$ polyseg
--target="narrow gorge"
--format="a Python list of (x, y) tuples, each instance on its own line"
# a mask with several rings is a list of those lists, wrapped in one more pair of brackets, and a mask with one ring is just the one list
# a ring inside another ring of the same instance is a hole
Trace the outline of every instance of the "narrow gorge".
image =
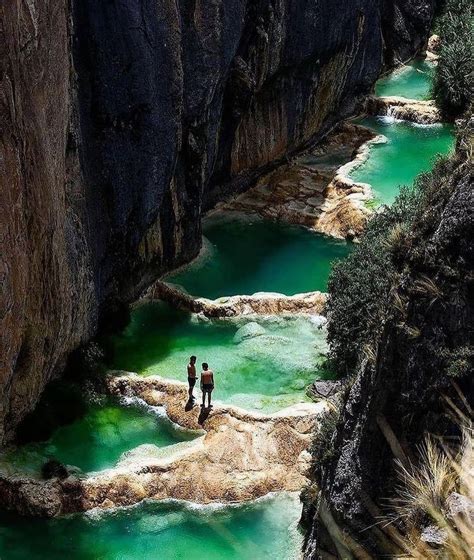
[[(116, 559), (121, 558), (208, 559), (378, 558), (379, 533), (368, 531), (361, 495), (385, 492), (378, 473), (392, 461), (376, 429), (381, 413), (395, 430), (390, 402), (412, 415), (416, 391), (405, 378), (419, 359), (388, 320), (371, 352), (380, 358), (360, 359), (341, 382), (334, 315), (341, 330), (346, 326), (335, 308), (341, 266), (360, 261), (378, 223), (398, 212), (400, 187), (416, 190), (420, 174), (438, 169), (437, 157), (452, 158), (452, 191), (432, 204), (440, 225), (429, 242), (421, 218), (413, 235), (432, 259), (455, 259), (450, 248), (458, 239), (460, 255), (448, 265), (470, 278), (472, 243), (462, 244), (472, 230), (472, 185), (466, 177), (472, 138), (469, 125), (453, 124), (431, 98), (437, 54), (426, 50), (437, 6), (435, 0), (333, 1), (256, 0), (152, 2), (140, 0), (100, 2), (47, 0), (41, 4), (16, 0), (0, 7), (1, 230), (0, 453), (0, 557), (5, 560), (33, 558)], [(469, 286), (456, 288), (457, 300), (429, 306), (438, 339), (464, 331), (454, 344), (468, 348), (471, 330)], [(189, 397), (186, 369), (191, 354), (211, 366), (216, 381), (212, 409)], [(409, 302), (412, 269), (421, 257), (405, 248), (396, 273), (400, 297)], [(365, 272), (358, 272), (344, 287), (366, 312)], [(408, 340), (424, 308), (415, 303), (404, 314)], [(383, 452), (381, 467), (373, 466), (372, 438)], [(430, 391), (429, 363), (417, 387)], [(464, 369), (457, 390), (470, 392)], [(446, 334), (439, 314), (447, 314), (452, 334)], [(396, 380), (386, 383), (384, 370), (393, 371)], [(357, 545), (350, 545), (344, 535), (357, 535)], [(347, 354), (360, 340), (347, 340)], [(454, 360), (471, 359), (468, 350)]]
[(384, 65), (406, 59), (423, 45), (434, 9), (430, 0), (379, 2), (360, 0), (336, 6), (331, 2), (244, 2), (166, 2), (162, 5), (143, 0), (124, 3), (68, 2), (54, 0), (38, 3), (19, 0), (2, 5), (2, 203), (2, 364), (1, 441), (11, 440), (14, 428), (37, 401), (47, 381), (63, 371), (69, 353), (92, 337), (100, 326), (115, 325), (123, 315), (123, 308), (160, 274), (195, 257), (201, 246), (201, 212), (224, 196), (244, 189), (262, 172), (321, 137), (353, 109), (359, 99), (369, 91)]

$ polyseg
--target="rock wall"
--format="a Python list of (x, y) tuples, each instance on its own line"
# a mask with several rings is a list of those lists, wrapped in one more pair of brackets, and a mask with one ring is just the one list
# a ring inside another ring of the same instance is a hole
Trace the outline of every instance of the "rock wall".
[(54, 0), (31, 2), (12, 0), (0, 5), (0, 275), (1, 279), (0, 308), (0, 443), (10, 429), (35, 402), (48, 379), (63, 366), (66, 354), (92, 334), (97, 323), (99, 293), (94, 281), (87, 235), (87, 214), (84, 207), (86, 195), (80, 175), (80, 166), (75, 144), (76, 139), (74, 114), (75, 92), (71, 67), (69, 17), (67, 3)]
[[(319, 489), (318, 498), (307, 513), (309, 524), (304, 558), (310, 560), (329, 557), (346, 558), (364, 558), (397, 557), (404, 554), (403, 539), (392, 539), (404, 531), (402, 519), (390, 510), (391, 500), (397, 498), (396, 460), (416, 462), (417, 449), (427, 432), (439, 438), (446, 434), (455, 435), (457, 430), (449, 418), (446, 396), (462, 411), (467, 399), (472, 405), (474, 362), (474, 241), (474, 200), (472, 154), (473, 136), (471, 128), (458, 142), (457, 154), (447, 163), (439, 164), (433, 174), (431, 194), (418, 211), (410, 232), (397, 251), (397, 272), (393, 276), (392, 293), (394, 297), (382, 321), (374, 329), (374, 346), (371, 352), (361, 350), (360, 363), (354, 379), (349, 383), (340, 416), (333, 431), (327, 434), (333, 451), (325, 458), (314, 456), (314, 479)], [(391, 515), (394, 523), (384, 522)]]
[(331, 0), (140, 0), (100, 2), (93, 0), (11, 0), (0, 5), (0, 128), (1, 156), (0, 227), (1, 253), (0, 442), (11, 437), (15, 425), (34, 405), (46, 382), (63, 369), (69, 352), (95, 334), (100, 321), (131, 300), (159, 274), (192, 258), (199, 251), (202, 211), (227, 194), (245, 189), (257, 176), (307, 144), (321, 138), (332, 126), (353, 111), (358, 100), (370, 90), (383, 65), (412, 55), (423, 45), (431, 21), (434, 0), (346, 0), (336, 3)]

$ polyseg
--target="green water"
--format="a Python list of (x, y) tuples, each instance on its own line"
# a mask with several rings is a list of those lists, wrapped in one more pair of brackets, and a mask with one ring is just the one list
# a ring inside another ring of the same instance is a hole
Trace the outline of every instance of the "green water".
[(400, 96), (411, 99), (424, 100), (431, 98), (431, 92), (434, 70), (434, 65), (424, 60), (416, 60), (399, 69), (387, 76), (382, 78), (377, 82), (375, 91), (377, 96)]
[(0, 456), (0, 466), (2, 470), (27, 472), (31, 474), (38, 474), (42, 465), (47, 459), (54, 458), (65, 464), (80, 468), (84, 472), (96, 471), (115, 466), (122, 454), (141, 445), (148, 444), (158, 447), (164, 447), (195, 438), (195, 434), (180, 429), (169, 421), (164, 415), (154, 412), (151, 408), (147, 411), (134, 406), (125, 406), (109, 402), (100, 404), (92, 404), (86, 414), (81, 418), (70, 424), (59, 427), (47, 442), (29, 443)]
[(346, 256), (351, 246), (346, 243), (315, 234), (302, 228), (262, 219), (246, 217), (233, 213), (229, 215), (219, 215), (204, 221), (204, 235), (208, 241), (205, 245), (204, 255), (181, 272), (168, 276), (167, 281), (177, 284), (193, 295), (213, 299), (223, 296), (251, 294), (262, 291), (277, 292), (287, 295), (317, 290), (326, 291), (329, 273), (333, 262)]
[(144, 305), (134, 310), (131, 322), (126, 330), (111, 341), (113, 357), (111, 367), (149, 375), (155, 374), (163, 377), (187, 381), (186, 368), (190, 354), (198, 357), (198, 367), (204, 360), (209, 363), (215, 374), (214, 398), (252, 409), (262, 409), (268, 412), (304, 400), (305, 387), (320, 375), (324, 375), (323, 362), (327, 348), (325, 330), (320, 328), (316, 319), (275, 317), (269, 318), (258, 318), (257, 322), (242, 318), (235, 322), (202, 320), (159, 303)]
[(302, 508), (296, 495), (284, 494), (260, 500), (251, 504), (217, 509), (213, 507), (192, 508), (183, 504), (171, 503), (146, 503), (134, 508), (118, 510), (96, 516), (78, 515), (49, 520), (21, 518), (0, 514), (0, 559), (5, 560), (120, 560), (257, 560), (268, 558), (275, 560), (290, 560), (297, 557), (302, 545), (302, 539), (296, 527)]
[(395, 121), (388, 117), (371, 117), (357, 121), (387, 138), (388, 143), (371, 145), (369, 158), (365, 163), (350, 174), (354, 181), (372, 184), (375, 199), (384, 204), (392, 204), (402, 185), (412, 186), (417, 175), (431, 169), (438, 154), (447, 154), (453, 148), (454, 142), (453, 126), (449, 125), (422, 126), (403, 121)]

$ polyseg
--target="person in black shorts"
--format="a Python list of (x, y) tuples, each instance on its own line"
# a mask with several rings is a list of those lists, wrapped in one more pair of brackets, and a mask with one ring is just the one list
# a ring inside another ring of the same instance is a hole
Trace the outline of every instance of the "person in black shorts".
[(191, 356), (190, 359), (189, 363), (187, 367), (188, 380), (189, 388), (188, 392), (189, 396), (189, 399), (194, 400), (193, 391), (194, 387), (196, 383), (196, 356)]
[(201, 408), (205, 408), (205, 401), (206, 393), (208, 396), (208, 408), (212, 408), (211, 401), (211, 394), (214, 388), (214, 384), (213, 371), (209, 369), (208, 363), (203, 363), (202, 366), (201, 381), (202, 399), (202, 403)]

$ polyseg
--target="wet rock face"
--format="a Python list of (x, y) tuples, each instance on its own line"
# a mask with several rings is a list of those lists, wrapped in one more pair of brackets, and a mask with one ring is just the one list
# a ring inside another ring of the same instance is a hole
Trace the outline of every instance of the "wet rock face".
[(418, 50), (424, 48), (426, 43), (427, 38), (426, 34), (429, 29), (429, 23), (433, 16), (433, 12), (437, 4), (440, 4), (439, 0), (424, 0), (420, 1), (414, 0), (382, 0), (381, 4), (382, 22), (382, 33), (386, 51), (386, 62), (390, 65), (408, 60), (412, 56), (413, 48)]
[(331, 0), (231, 0), (155, 1), (149, 0), (112, 1), (12, 0), (0, 6), (1, 232), (1, 256), (0, 441), (11, 437), (16, 424), (33, 406), (48, 380), (63, 369), (68, 353), (94, 334), (100, 320), (133, 298), (159, 274), (193, 257), (200, 248), (200, 213), (226, 194), (245, 189), (258, 175), (304, 145), (323, 136), (338, 120), (351, 113), (359, 97), (369, 91), (384, 62), (409, 56), (424, 42), (432, 15), (432, 2), (425, 0), (396, 1), (353, 0), (336, 3)]

